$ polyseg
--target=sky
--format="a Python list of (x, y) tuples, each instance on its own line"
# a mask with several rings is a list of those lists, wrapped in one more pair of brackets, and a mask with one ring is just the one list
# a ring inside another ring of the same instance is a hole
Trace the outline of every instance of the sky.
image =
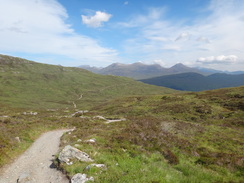
[(229, 71), (244, 70), (244, 0), (123, 0), (4, 0), (0, 0), (0, 54), (15, 56), (24, 58), (43, 63), (67, 66), (74, 66), (87, 65), (101, 67), (105, 67), (113, 63), (121, 63), (128, 64), (137, 62), (141, 62), (147, 64), (159, 64), (164, 67), (170, 67), (178, 63), (182, 63), (191, 67), (202, 67)]

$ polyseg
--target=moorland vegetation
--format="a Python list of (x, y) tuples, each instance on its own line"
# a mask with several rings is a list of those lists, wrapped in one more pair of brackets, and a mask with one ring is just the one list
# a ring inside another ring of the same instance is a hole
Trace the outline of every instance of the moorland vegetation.
[[(71, 177), (77, 173), (84, 173), (95, 178), (95, 182), (175, 182), (243, 182), (244, 172), (243, 126), (244, 122), (244, 87), (229, 88), (199, 92), (179, 92), (161, 87), (147, 85), (127, 78), (111, 76), (100, 76), (81, 69), (47, 65), (1, 55), (0, 62), (0, 142), (0, 166), (4, 165), (23, 152), (42, 132), (59, 128), (76, 128), (72, 133), (66, 133), (61, 140), (61, 148), (67, 145), (71, 145), (87, 153), (98, 163), (105, 164), (107, 169), (101, 169), (94, 167), (87, 169), (87, 163), (75, 161), (70, 165), (56, 161), (58, 167)], [(102, 116), (107, 119), (127, 119), (123, 121), (110, 123), (96, 116)], [(87, 143), (87, 139), (96, 139), (96, 143)], [(87, 109), (87, 113), (73, 113)]]

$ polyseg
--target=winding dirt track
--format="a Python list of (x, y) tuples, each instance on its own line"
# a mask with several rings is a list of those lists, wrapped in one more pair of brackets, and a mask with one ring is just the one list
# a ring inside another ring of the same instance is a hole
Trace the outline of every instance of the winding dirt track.
[(20, 177), (20, 182), (37, 183), (69, 183), (69, 180), (60, 172), (53, 168), (51, 168), (53, 156), (57, 153), (59, 148), (60, 138), (62, 134), (71, 130), (55, 130), (57, 131), (52, 131), (45, 133), (38, 138), (29, 149), (10, 165), (4, 168), (0, 174), (0, 183), (17, 183)]

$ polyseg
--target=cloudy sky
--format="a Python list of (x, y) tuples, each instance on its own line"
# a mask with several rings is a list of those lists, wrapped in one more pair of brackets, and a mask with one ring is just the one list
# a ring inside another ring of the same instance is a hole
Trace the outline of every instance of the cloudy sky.
[(0, 0), (0, 54), (11, 55), (45, 63), (67, 66), (89, 65), (94, 66), (106, 66), (114, 62), (127, 63), (141, 62), (149, 64), (158, 63), (165, 67), (169, 67), (177, 63), (181, 63), (191, 66), (195, 66), (234, 71), (235, 70), (244, 70), (244, 0), (183, 0), (108, 0), (104, 1), (98, 0)]

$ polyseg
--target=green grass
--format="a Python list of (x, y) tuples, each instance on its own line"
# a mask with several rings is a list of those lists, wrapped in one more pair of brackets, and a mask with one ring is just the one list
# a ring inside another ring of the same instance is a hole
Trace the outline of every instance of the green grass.
[[(244, 97), (244, 87), (240, 87), (195, 93), (191, 93), (168, 95), (143, 96), (134, 96), (117, 99), (111, 102), (92, 108), (106, 115), (113, 115), (122, 116), (127, 118), (126, 124), (113, 124), (115, 132), (111, 134), (108, 140), (111, 144), (114, 143), (123, 148), (130, 148), (136, 146), (141, 150), (137, 153), (131, 150), (132, 158), (139, 156), (149, 156), (155, 153), (161, 153), (163, 158), (170, 166), (167, 170), (173, 167), (183, 172), (185, 176), (169, 181), (170, 182), (207, 182), (242, 182), (244, 173), (243, 169), (244, 165), (242, 159), (244, 156), (243, 140), (244, 136), (243, 131), (244, 114), (243, 109)], [(156, 172), (150, 172), (148, 176), (152, 175), (157, 178)], [(159, 182), (167, 182), (165, 177), (157, 181)], [(134, 174), (139, 177), (142, 173)], [(151, 177), (148, 182), (154, 181)], [(171, 174), (172, 178), (178, 176)], [(128, 178), (128, 183), (133, 181)], [(160, 175), (164, 175), (162, 170)], [(116, 146), (110, 149), (116, 149)], [(125, 157), (121, 158), (126, 161)], [(146, 166), (150, 166), (149, 162)]]
[[(61, 146), (72, 145), (87, 153), (98, 163), (104, 163), (107, 167), (107, 171), (93, 167), (89, 170), (85, 169), (88, 164), (76, 161), (70, 166), (63, 163), (59, 165), (70, 177), (77, 173), (84, 173), (95, 178), (95, 182), (148, 182), (152, 183), (177, 182), (243, 182), (244, 172), (243, 154), (244, 128), (244, 87), (230, 88), (203, 92), (179, 93), (172, 94), (173, 90), (145, 85), (127, 78), (110, 76), (101, 76), (76, 68), (69, 68), (40, 64), (12, 57), (0, 56), (5, 59), (0, 59), (0, 153), (0, 167), (8, 163), (30, 146), (33, 141), (43, 132), (58, 128), (77, 128), (70, 134), (66, 134), (62, 137)], [(92, 117), (100, 115), (110, 118), (126, 118), (126, 121), (105, 124), (103, 120), (96, 119)], [(89, 109), (89, 112), (83, 115), (84, 119), (78, 117), (70, 117), (75, 111)], [(84, 141), (93, 138), (97, 139), (95, 144), (84, 143)], [(24, 115), (24, 112), (38, 112), (38, 115)], [(14, 137), (19, 137), (22, 143), (18, 143)], [(73, 102), (78, 105), (74, 110)], [(78, 101), (81, 93), (83, 97)]]
[[(76, 118), (72, 125), (76, 126), (76, 130), (70, 134), (66, 134), (62, 139), (62, 146), (70, 144), (87, 153), (95, 160), (95, 163), (101, 163), (107, 165), (107, 170), (102, 170), (94, 167), (89, 170), (86, 170), (88, 163), (74, 161), (74, 165), (69, 165), (61, 164), (61, 167), (67, 171), (70, 177), (77, 173), (85, 173), (89, 176), (93, 176), (97, 182), (177, 182), (238, 182), (242, 180), (242, 171), (236, 164), (230, 164), (231, 168), (222, 164), (215, 164), (218, 163), (224, 163), (224, 157), (216, 158), (216, 163), (206, 163), (201, 161), (213, 158), (210, 153), (217, 152), (230, 153), (234, 156), (234, 152), (241, 156), (242, 155), (240, 143), (238, 147), (231, 141), (227, 144), (222, 144), (223, 147), (214, 147), (218, 142), (212, 142), (212, 134), (223, 130), (221, 127), (216, 126), (216, 129), (211, 126), (202, 127), (188, 122), (181, 121), (181, 127), (184, 133), (175, 135), (176, 131), (178, 134), (182, 130), (175, 129), (178, 125), (177, 121), (172, 121), (173, 125), (172, 128), (168, 128), (168, 132), (163, 131), (160, 127), (164, 120), (158, 122), (158, 118), (150, 118), (143, 116), (143, 118), (138, 117), (130, 119), (124, 122), (106, 124), (102, 121), (93, 119), (87, 120)], [(230, 132), (230, 136), (226, 135), (227, 130), (233, 130), (229, 128), (218, 135), (226, 138), (222, 141), (228, 141), (235, 135)], [(93, 137), (97, 140), (95, 144), (84, 143), (84, 141)], [(224, 149), (230, 145), (233, 145), (233, 149)], [(175, 157), (179, 161), (173, 161)], [(164, 152), (171, 152), (171, 155)], [(81, 142), (77, 141), (79, 139), (83, 140)], [(228, 159), (231, 157), (225, 157)]]
[[(44, 108), (42, 109), (53, 108), (67, 108), (65, 107), (74, 108), (73, 101), (78, 107), (87, 109), (95, 104), (103, 102), (122, 96), (134, 95), (155, 94), (171, 93), (177, 91), (165, 88), (147, 85), (128, 78), (113, 76), (105, 76), (92, 73), (83, 69), (42, 64), (14, 57), (0, 55), (0, 99), (2, 103), (10, 104), (12, 106), (17, 107)], [(83, 98), (79, 98), (82, 94)]]
[[(0, 104), (0, 163), (0, 167), (12, 161), (19, 155), (25, 151), (34, 141), (39, 136), (44, 132), (59, 128), (67, 128), (70, 126), (66, 123), (60, 121), (58, 116), (50, 117), (51, 114), (45, 110), (37, 110), (38, 114), (36, 116), (32, 115), (24, 115), (24, 112), (31, 112), (24, 109), (9, 107), (10, 106)], [(20, 143), (16, 140), (16, 137), (19, 137)]]

